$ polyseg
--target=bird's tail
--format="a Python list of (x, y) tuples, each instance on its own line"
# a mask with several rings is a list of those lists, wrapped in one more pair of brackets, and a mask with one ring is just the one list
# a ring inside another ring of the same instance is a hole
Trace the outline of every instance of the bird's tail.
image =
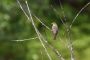
[(53, 40), (56, 40), (56, 35), (54, 35)]

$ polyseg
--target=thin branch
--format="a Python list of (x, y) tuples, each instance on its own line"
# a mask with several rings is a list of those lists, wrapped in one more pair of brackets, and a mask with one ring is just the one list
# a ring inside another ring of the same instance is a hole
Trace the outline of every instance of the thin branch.
[[(47, 40), (45, 40), (45, 39), (40, 33), (40, 35), (45, 43), (46, 43), (46, 45), (52, 49), (61, 60), (65, 60), (62, 56), (57, 49), (56, 49), (51, 45), (49, 44)], [(35, 16), (39, 21), (41, 20)], [(49, 30), (51, 28), (49, 28), (45, 25)], [(40, 23), (45, 24), (43, 22)]]
[(24, 10), (20, 2), (18, 1), (20, 0), (17, 0), (18, 3), (21, 9), (24, 13), (25, 15), (28, 19), (28, 22), (29, 20), (30, 22), (29, 17), (25, 11)]
[(90, 2), (89, 2), (83, 7), (82, 8), (77, 14), (72, 21), (71, 25), (70, 26), (71, 29), (72, 25), (75, 21), (79, 14), (90, 4)]
[(39, 37), (35, 37), (35, 38), (24, 39), (12, 40), (10, 41), (18, 41), (16, 42), (21, 41), (27, 41), (37, 39)]
[[(66, 24), (65, 23), (61, 17), (59, 17), (61, 21), (65, 28), (67, 28)], [(54, 12), (59, 15), (59, 14), (56, 9), (52, 6), (50, 7), (52, 7)]]
[(28, 5), (27, 1), (25, 1), (25, 2), (27, 6), (27, 7), (30, 17), (29, 21), (31, 19), (32, 24), (36, 32), (41, 43), (45, 50), (45, 52), (46, 52), (49, 59), (52, 60), (52, 59), (47, 50), (44, 44), (43, 43), (43, 42), (40, 36), (40, 33), (36, 27), (32, 17), (31, 12)]
[(41, 21), (38, 17), (34, 15), (35, 18), (44, 26), (49, 30), (51, 31), (51, 29)]
[[(65, 60), (62, 56), (60, 52), (59, 54), (59, 51), (53, 47), (53, 46), (49, 44), (47, 40), (45, 40), (45, 38), (40, 34), (43, 39), (43, 40), (46, 44), (46, 45), (52, 49), (61, 60)], [(42, 22), (41, 22), (39, 18), (35, 16), (42, 24), (42, 25), (46, 26), (47, 29), (52, 30)], [(63, 20), (61, 19), (63, 23), (64, 24)]]
[(72, 22), (69, 27), (67, 31), (68, 37), (68, 48), (70, 49), (71, 59), (71, 60), (75, 60), (74, 57), (74, 53), (71, 40), (70, 34), (70, 30), (72, 26), (72, 25), (75, 21), (76, 19), (79, 15), (90, 3), (90, 2), (88, 3), (80, 10), (72, 21)]
[(59, 54), (59, 51), (53, 47), (53, 46), (49, 44), (47, 40), (45, 40), (45, 39), (42, 35), (41, 33), (40, 35), (41, 37), (48, 47), (52, 49), (59, 58), (59, 59), (64, 60), (65, 60), (62, 56), (60, 52)]
[(47, 50), (42, 41), (41, 38), (38, 33), (39, 33), (34, 23), (32, 18), (31, 13), (28, 6), (27, 1), (25, 2), (27, 6), (28, 10), (30, 14), (30, 18), (29, 19), (29, 17), (24, 10), (21, 5), (19, 1), (17, 0), (19, 5), (21, 9), (24, 13), (25, 15), (28, 19), (30, 21), (31, 18), (32, 25), (34, 26), (34, 27), (39, 39), (41, 43), (45, 50), (45, 51), (47, 54), (50, 60), (52, 60), (48, 52), (47, 51)]
[(68, 28), (67, 33), (67, 39), (68, 37), (67, 41), (66, 39), (68, 48), (70, 50), (71, 58), (71, 60), (75, 60), (74, 55), (73, 47), (71, 39), (70, 30)]
[[(72, 44), (70, 35), (70, 31), (67, 24), (60, 18), (62, 22), (65, 27), (65, 31), (66, 31), (68, 37), (67, 44), (69, 51), (70, 49), (71, 60), (74, 60), (74, 54)], [(60, 0), (59, 0), (61, 9), (62, 9), (63, 16), (65, 21), (66, 21), (66, 18), (64, 10)], [(58, 14), (56, 9), (53, 10), (56, 11), (57, 15)]]
[[(34, 15), (37, 20), (44, 26), (49, 30), (52, 30), (47, 26), (41, 21), (40, 20), (37, 16)], [(23, 9), (19, 1), (17, 0), (18, 3), (23, 12), (24, 12), (25, 16), (29, 19), (29, 18), (25, 11)], [(29, 20), (29, 21), (30, 21), (31, 20)]]
[(61, 9), (62, 11), (63, 16), (65, 21), (66, 21), (66, 17), (65, 14), (61, 1), (59, 0)]
[[(34, 23), (32, 18), (31, 13), (27, 4), (27, 1), (26, 4), (29, 11), (30, 16), (29, 21), (31, 17), (32, 22), (31, 20), (33, 26), (34, 26), (36, 32), (40, 41), (44, 48), (50, 60), (52, 60), (50, 56), (47, 52), (47, 50), (44, 45), (41, 39), (41, 36), (39, 35), (41, 35), (39, 31), (37, 29)], [(57, 54), (58, 54), (59, 57), (61, 57), (61, 60), (65, 60), (61, 55), (56, 49), (52, 47), (53, 46), (48, 44), (50, 43), (46, 42), (48, 41), (42, 40), (49, 45), (49, 48), (50, 46), (52, 50)]]
[[(66, 25), (62, 19), (61, 17), (60, 19), (63, 24), (65, 28), (65, 30), (67, 34), (68, 38), (67, 43), (68, 48), (70, 52), (71, 58), (71, 60), (74, 60), (74, 55), (73, 48), (71, 44), (72, 44), (71, 40), (70, 33), (67, 33), (70, 31), (67, 24)], [(56, 9), (54, 8), (52, 9), (58, 14)]]
[(49, 44), (47, 40), (45, 40), (45, 39), (40, 33), (40, 35), (45, 43), (46, 43), (47, 46), (53, 50), (60, 60), (65, 60), (59, 51), (56, 49), (50, 44)]

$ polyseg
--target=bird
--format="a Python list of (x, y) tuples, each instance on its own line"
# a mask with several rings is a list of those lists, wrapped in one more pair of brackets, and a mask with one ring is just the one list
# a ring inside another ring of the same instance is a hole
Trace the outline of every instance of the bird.
[(56, 40), (56, 37), (58, 33), (58, 24), (57, 26), (56, 22), (52, 22), (51, 25), (52, 23), (52, 30), (51, 30), (53, 34), (53, 40)]

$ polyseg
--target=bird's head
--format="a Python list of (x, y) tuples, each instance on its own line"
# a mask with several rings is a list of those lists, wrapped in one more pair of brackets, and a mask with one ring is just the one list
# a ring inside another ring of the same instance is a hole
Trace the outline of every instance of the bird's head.
[(54, 22), (50, 23), (53, 25), (58, 25)]

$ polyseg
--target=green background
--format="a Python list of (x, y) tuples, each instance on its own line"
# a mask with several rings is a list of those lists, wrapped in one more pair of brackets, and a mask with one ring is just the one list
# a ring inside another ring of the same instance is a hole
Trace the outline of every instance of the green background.
[[(27, 18), (22, 11), (19, 6), (16, 0), (0, 0), (0, 60), (49, 60), (45, 51), (45, 50), (42, 46), (39, 40), (40, 39), (36, 39), (25, 41), (12, 41), (15, 40), (20, 40), (32, 38), (37, 37), (37, 35), (31, 23), (27, 21)], [(40, 32), (48, 42), (58, 50), (66, 60), (70, 60), (70, 55), (69, 48), (68, 50), (66, 43), (67, 45), (66, 39), (68, 39), (64, 36), (68, 33), (65, 32), (65, 28), (60, 19), (61, 17), (64, 21), (64, 18), (62, 12), (65, 11), (66, 18), (67, 20), (63, 22), (69, 24), (71, 23), (73, 19), (80, 10), (85, 4), (89, 2), (89, 0), (61, 0), (63, 8), (63, 10), (61, 10), (60, 4), (59, 0), (28, 0), (28, 3), (31, 11), (33, 15), (35, 15), (46, 25), (47, 25), (50, 29), (52, 25), (51, 24), (52, 22), (56, 22), (59, 28), (59, 32), (57, 38), (57, 40), (53, 40), (52, 32), (46, 28), (34, 17), (33, 18), (36, 26)], [(75, 22), (73, 24), (71, 31), (72, 44), (73, 44), (75, 59), (78, 60), (90, 60), (90, 4), (88, 7), (83, 10), (77, 18)], [(59, 60), (54, 52), (47, 46), (47, 49), (50, 54), (50, 55), (52, 58), (52, 60)], [(27, 11), (24, 0), (20, 0), (21, 3), (25, 10)], [(53, 9), (54, 8), (57, 10), (56, 13)]]

